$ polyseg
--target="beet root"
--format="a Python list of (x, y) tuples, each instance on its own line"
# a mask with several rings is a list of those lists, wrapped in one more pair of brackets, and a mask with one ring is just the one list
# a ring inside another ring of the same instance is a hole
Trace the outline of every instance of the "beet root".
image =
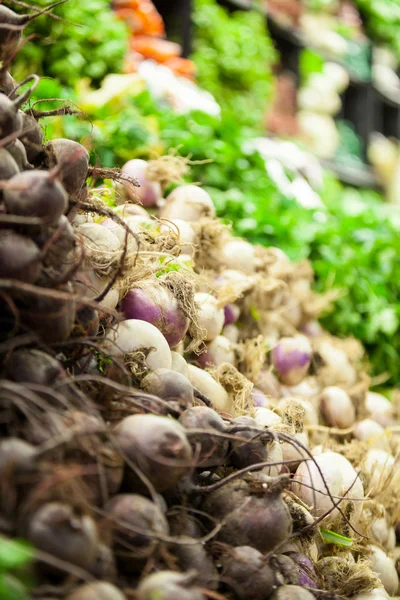
[(13, 279), (19, 280), (28, 283), (34, 283), (37, 279), (39, 275), (41, 266), (40, 259), (40, 251), (36, 244), (29, 238), (20, 235), (11, 230), (0, 230), (0, 278)]
[[(147, 476), (157, 491), (161, 492), (173, 488), (189, 469), (192, 458), (192, 450), (183, 427), (177, 422), (169, 418), (146, 414), (139, 414), (126, 417), (115, 429), (116, 438), (124, 456)], [(129, 483), (135, 485), (140, 483), (134, 473), (129, 472)]]
[(254, 495), (250, 492), (249, 485), (243, 481), (229, 483), (205, 497), (202, 509), (219, 520), (224, 518), (224, 523), (218, 535), (218, 539), (227, 544), (234, 546), (240, 545), (253, 547), (263, 553), (272, 551), (288, 539), (292, 531), (292, 519), (288, 509), (280, 494), (275, 492)]
[(5, 189), (3, 193), (4, 199), (8, 212), (16, 215), (40, 217), (49, 222), (53, 223), (57, 222), (66, 210), (68, 205), (68, 196), (62, 185), (51, 176), (52, 175), (45, 171), (33, 170), (35, 171), (25, 171), (16, 175), (10, 179), (8, 183), (9, 187)]
[(159, 542), (156, 536), (161, 535), (166, 536), (169, 532), (168, 522), (158, 506), (148, 499), (137, 494), (120, 494), (111, 499), (105, 507), (110, 519), (113, 531), (114, 543), (117, 559), (122, 569), (130, 571), (136, 568), (140, 569), (143, 565), (155, 552), (159, 546)]
[(5, 372), (7, 377), (12, 380), (21, 383), (34, 383), (45, 386), (51, 386), (58, 380), (63, 379), (66, 375), (59, 361), (48, 354), (42, 351), (35, 349), (20, 349), (13, 352), (7, 360), (5, 367)]
[(231, 588), (235, 596), (241, 600), (267, 600), (274, 589), (275, 582), (274, 571), (260, 552), (253, 548), (248, 546), (241, 546), (234, 548), (229, 548), (223, 552), (219, 560), (222, 567), (222, 581)]
[(25, 147), (27, 159), (30, 163), (36, 160), (42, 151), (43, 137), (43, 133), (40, 125), (35, 118), (25, 113), (21, 112), (20, 113), (22, 120), (22, 132), (19, 138)]
[[(90, 516), (77, 515), (69, 505), (55, 502), (45, 504), (34, 513), (29, 520), (27, 527), (23, 531), (24, 536), (28, 539), (39, 549), (58, 558), (86, 569), (90, 568), (94, 563), (98, 541), (96, 525)], [(45, 568), (55, 569), (47, 566)]]
[(192, 433), (188, 432), (189, 439), (194, 449), (200, 449), (197, 465), (199, 467), (210, 467), (222, 465), (227, 455), (229, 447), (229, 440), (219, 436), (213, 436), (212, 431), (223, 433), (226, 431), (225, 423), (217, 412), (208, 407), (202, 406), (196, 406), (188, 409), (180, 416), (179, 421), (186, 429), (202, 429), (205, 433)]
[(187, 407), (192, 405), (194, 401), (194, 397), (193, 386), (185, 376), (178, 372), (167, 369), (158, 369), (150, 373), (141, 381), (141, 387), (148, 393), (158, 396), (167, 401), (176, 402), (183, 407)]
[(249, 442), (233, 441), (231, 444), (231, 452), (230, 456), (232, 465), (238, 469), (244, 468), (253, 464), (264, 462), (267, 460), (267, 449), (265, 444), (261, 439), (259, 434), (251, 431), (245, 431), (241, 432), (239, 428), (242, 424), (244, 428), (249, 427), (258, 428), (257, 422), (253, 418), (244, 416), (238, 418), (233, 421), (233, 426), (235, 429), (235, 435)]
[(20, 171), (26, 170), (33, 169), (33, 166), (28, 162), (26, 150), (22, 142), (18, 139), (17, 139), (7, 146), (7, 150), (14, 159)]
[(69, 195), (74, 196), (80, 192), (84, 186), (88, 175), (89, 159), (89, 155), (86, 149), (79, 143), (66, 139), (61, 138), (52, 140), (45, 148), (48, 153), (47, 163), (50, 168), (60, 164), (61, 172), (60, 178), (63, 185)]
[[(0, 148), (0, 180), (7, 180), (18, 174), (20, 170), (15, 160), (11, 154), (4, 148)], [(0, 190), (1, 195), (3, 190)]]

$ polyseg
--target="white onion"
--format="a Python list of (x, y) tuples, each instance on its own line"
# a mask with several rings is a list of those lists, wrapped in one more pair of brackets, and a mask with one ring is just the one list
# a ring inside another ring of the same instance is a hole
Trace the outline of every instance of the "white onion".
[(167, 198), (165, 204), (160, 211), (160, 217), (168, 219), (180, 219), (185, 221), (194, 222), (198, 221), (201, 217), (215, 217), (215, 207), (209, 194), (201, 188), (191, 184), (178, 186)]
[(355, 421), (355, 408), (349, 396), (345, 390), (336, 386), (331, 386), (323, 389), (320, 399), (320, 410), (328, 425), (334, 427), (345, 429), (351, 426)]
[(165, 338), (158, 329), (148, 322), (135, 319), (130, 319), (116, 323), (116, 326), (108, 331), (105, 337), (107, 353), (112, 356), (116, 356), (144, 349), (150, 349), (146, 362), (147, 366), (152, 370), (163, 368), (166, 369), (171, 369), (172, 362), (171, 351)]
[(224, 388), (216, 381), (213, 378), (209, 373), (192, 365), (188, 365), (188, 376), (191, 383), (196, 388), (209, 399), (214, 409), (221, 412), (233, 415), (234, 413), (234, 407), (228, 394)]
[(219, 307), (216, 298), (207, 293), (196, 293), (194, 299), (199, 308), (197, 315), (200, 327), (206, 331), (205, 341), (213, 341), (221, 332), (223, 327), (225, 318), (223, 309)]
[(225, 264), (228, 269), (236, 269), (241, 271), (246, 274), (250, 275), (255, 272), (255, 247), (244, 240), (238, 239), (232, 239), (223, 245), (219, 258), (223, 264)]
[(371, 418), (372, 419), (384, 427), (390, 425), (393, 419), (393, 408), (391, 402), (384, 396), (380, 394), (373, 392), (368, 391), (366, 395), (365, 406), (366, 409)]
[[(315, 491), (298, 483), (294, 482), (292, 489), (301, 500), (314, 509), (317, 518), (333, 507), (332, 501), (328, 495), (325, 485), (315, 462), (319, 467), (332, 496), (343, 496), (347, 493), (347, 498), (364, 498), (364, 492), (363, 485), (351, 463), (343, 456), (335, 452), (327, 451), (315, 456), (313, 461), (302, 462), (296, 472), (295, 479), (314, 487)], [(362, 502), (354, 501), (354, 511), (349, 519), (356, 524), (362, 512)], [(323, 521), (333, 522), (342, 517), (335, 507)], [(346, 500), (341, 503), (341, 510), (345, 510)], [(314, 498), (316, 502), (314, 507)]]
[(385, 589), (391, 597), (397, 592), (399, 584), (399, 580), (393, 560), (382, 550), (376, 546), (370, 546), (371, 554), (371, 568), (379, 577)]
[(185, 359), (178, 352), (172, 351), (171, 352), (172, 363), (171, 368), (172, 370), (182, 374), (183, 375), (188, 378), (188, 365)]

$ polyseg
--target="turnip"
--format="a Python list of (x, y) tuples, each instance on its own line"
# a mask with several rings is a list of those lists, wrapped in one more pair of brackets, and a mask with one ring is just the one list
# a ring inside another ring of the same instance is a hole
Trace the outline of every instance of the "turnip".
[(385, 589), (391, 597), (397, 592), (399, 584), (399, 578), (393, 560), (382, 550), (376, 546), (370, 546), (371, 556), (371, 568), (379, 577)]
[(363, 592), (365, 593), (358, 594), (352, 597), (352, 600), (387, 600), (390, 598), (389, 595), (384, 588), (384, 587), (380, 588), (376, 588), (368, 592)]
[(189, 319), (184, 313), (173, 293), (166, 287), (157, 283), (148, 283), (130, 290), (121, 303), (121, 308), (124, 314), (127, 319), (138, 319), (149, 322), (156, 327), (164, 336), (171, 348), (176, 346), (185, 336), (189, 326)]
[(125, 242), (126, 234), (126, 230), (118, 223), (113, 219), (111, 218), (106, 218), (105, 220), (101, 222), (101, 226), (105, 227), (113, 233), (118, 239), (121, 245)]
[(171, 352), (172, 362), (171, 369), (183, 375), (188, 378), (189, 377), (188, 366), (188, 365), (185, 359), (177, 352), (173, 351)]
[(39, 249), (35, 243), (29, 238), (18, 234), (11, 230), (0, 230), (0, 278), (21, 280), (26, 283), (34, 283), (37, 279), (40, 273), (41, 267), (41, 254)]
[(211, 401), (213, 408), (220, 412), (234, 415), (234, 408), (232, 400), (224, 388), (216, 381), (213, 378), (209, 373), (192, 365), (188, 365), (189, 379), (193, 386)]
[(239, 239), (231, 239), (224, 244), (219, 255), (219, 260), (229, 269), (236, 269), (250, 275), (255, 272), (255, 247), (246, 241)]
[(170, 369), (172, 361), (171, 356), (171, 351), (165, 338), (156, 327), (145, 321), (134, 319), (130, 319), (119, 323), (112, 329), (107, 332), (105, 339), (105, 350), (112, 356), (116, 356), (139, 351), (149, 351), (146, 359), (146, 363), (150, 370), (155, 370), (161, 368)]
[(393, 482), (398, 480), (397, 466), (394, 458), (388, 453), (383, 450), (371, 448), (367, 452), (362, 464), (362, 468), (369, 476), (368, 492), (372, 497), (383, 491), (391, 482), (393, 486)]
[(282, 338), (272, 351), (272, 362), (281, 381), (288, 385), (294, 385), (299, 383), (306, 375), (310, 365), (312, 350), (310, 343), (306, 337), (301, 336), (290, 338)]
[(207, 293), (200, 292), (195, 294), (195, 302), (198, 306), (198, 319), (200, 327), (205, 330), (205, 341), (213, 341), (221, 332), (224, 324), (225, 317), (223, 309), (219, 307), (218, 301), (214, 297)]
[(344, 351), (336, 347), (329, 340), (324, 340), (317, 344), (318, 354), (322, 360), (325, 367), (325, 385), (337, 385), (350, 386), (355, 384), (357, 380), (357, 372)]
[(224, 326), (226, 326), (236, 322), (238, 319), (240, 315), (240, 309), (237, 305), (233, 304), (228, 304), (224, 307), (224, 311), (225, 317)]
[(137, 204), (127, 203), (129, 204), (121, 204), (117, 206), (114, 210), (115, 213), (125, 219), (130, 216), (139, 216), (143, 218), (149, 218), (149, 215), (145, 208)]
[(318, 337), (322, 335), (323, 335), (323, 330), (321, 326), (318, 322), (319, 321), (312, 320), (305, 323), (304, 324), (300, 329), (302, 333), (304, 333), (307, 337), (312, 338)]
[(8, 186), (3, 192), (4, 201), (9, 212), (16, 215), (41, 217), (48, 222), (54, 223), (58, 221), (62, 214), (66, 211), (68, 204), (68, 196), (62, 185), (56, 180), (52, 174), (45, 171), (34, 170), (36, 171), (26, 171), (17, 174), (8, 181)]
[(345, 429), (352, 426), (355, 421), (355, 408), (347, 392), (336, 386), (330, 386), (323, 389), (320, 398), (320, 410), (328, 425), (334, 427)]
[[(337, 453), (328, 451), (315, 456), (313, 461), (302, 462), (297, 469), (294, 482), (292, 488), (294, 493), (307, 505), (313, 508), (317, 518), (330, 511), (324, 522), (335, 522), (340, 516), (339, 510), (333, 506), (333, 502), (327, 493), (326, 485), (329, 489), (330, 493), (334, 498), (345, 496), (347, 500), (343, 501), (340, 506), (344, 510), (347, 503), (352, 502), (353, 508), (350, 519), (354, 524), (359, 520), (362, 510), (362, 504), (361, 500), (364, 496), (364, 491), (362, 483), (353, 467), (345, 457)], [(311, 487), (305, 487), (302, 483)]]
[(108, 253), (117, 252), (120, 248), (121, 244), (118, 238), (111, 230), (104, 227), (97, 223), (84, 223), (77, 228), (77, 232), (81, 235), (85, 242), (85, 245), (90, 249), (98, 251), (102, 251)]
[[(281, 443), (282, 455), (284, 461), (292, 461), (284, 466), (284, 469), (288, 470), (292, 472), (296, 471), (300, 461), (307, 457), (306, 452), (296, 445), (288, 442)], [(309, 441), (307, 432), (298, 432), (293, 434), (293, 439), (300, 443), (302, 447), (308, 448), (308, 443)]]
[(172, 231), (178, 233), (181, 253), (188, 256), (193, 257), (195, 253), (196, 234), (190, 222), (179, 219), (169, 219), (166, 223), (161, 225), (161, 231), (164, 232)]
[(148, 164), (146, 161), (139, 159), (133, 159), (124, 164), (122, 168), (122, 173), (127, 176), (137, 181), (140, 187), (138, 187), (128, 183), (126, 185), (126, 191), (133, 201), (139, 200), (144, 207), (154, 207), (162, 198), (162, 191), (160, 183), (156, 181), (152, 181), (147, 175)]
[(193, 586), (192, 584), (195, 573), (190, 573), (183, 574), (172, 571), (160, 571), (143, 579), (137, 589), (137, 600), (206, 600), (205, 596), (201, 593), (201, 589)]
[(276, 407), (276, 412), (287, 421), (291, 421), (295, 427), (301, 429), (305, 426), (313, 426), (318, 425), (318, 415), (312, 404), (307, 400), (301, 398), (291, 397), (287, 397), (280, 400)]
[(160, 211), (160, 217), (168, 219), (180, 219), (186, 221), (195, 222), (204, 217), (215, 217), (215, 207), (209, 194), (204, 190), (197, 186), (190, 184), (178, 186), (167, 198), (165, 204)]
[(267, 428), (282, 424), (282, 418), (276, 413), (266, 407), (257, 407), (255, 410), (255, 426), (262, 427), (262, 428), (266, 427)]
[(307, 399), (311, 401), (321, 392), (321, 387), (318, 382), (317, 378), (312, 376), (308, 376), (303, 379), (300, 383), (294, 386), (281, 386), (281, 397), (289, 397), (302, 398)]
[(373, 419), (365, 419), (356, 423), (353, 433), (355, 438), (361, 441), (367, 441), (371, 447), (379, 448), (383, 450), (389, 450), (389, 444), (388, 439), (385, 435), (385, 431), (383, 427)]
[(206, 351), (197, 357), (197, 361), (202, 368), (213, 366), (217, 367), (223, 364), (227, 363), (235, 365), (235, 354), (233, 346), (229, 340), (223, 336), (221, 334), (208, 344)]
[(240, 545), (251, 546), (262, 553), (271, 552), (288, 539), (292, 532), (292, 520), (289, 511), (280, 494), (273, 491), (255, 495), (251, 494), (248, 484), (243, 481), (234, 481), (226, 484), (221, 488), (208, 493), (204, 498), (202, 508), (223, 524), (218, 534), (218, 539), (224, 543), (236, 546)]
[(270, 370), (264, 369), (260, 371), (260, 372), (255, 381), (255, 386), (259, 389), (265, 394), (273, 399), (279, 399), (280, 395), (280, 384), (278, 380), (274, 374)]
[(14, 437), (10, 437), (0, 441), (0, 477), (3, 479), (12, 472), (15, 477), (35, 472), (35, 463), (36, 449), (30, 444), (23, 440)]
[(222, 335), (232, 343), (235, 344), (239, 342), (240, 333), (238, 328), (235, 324), (231, 324), (229, 325), (225, 325), (222, 331)]
[[(189, 470), (192, 458), (192, 450), (184, 429), (179, 423), (171, 419), (148, 414), (138, 414), (127, 417), (121, 421), (115, 430), (116, 439), (121, 450), (128, 463), (128, 468), (130, 463), (146, 476), (157, 490), (161, 492), (174, 487), (177, 483)], [(133, 475), (130, 479), (134, 479)]]
[[(180, 416), (179, 421), (188, 431), (187, 435), (192, 445), (194, 453), (199, 452), (197, 464), (200, 467), (211, 467), (221, 465), (226, 458), (229, 446), (229, 441), (219, 436), (212, 436), (213, 431), (222, 433), (226, 433), (226, 427), (224, 421), (213, 409), (203, 406), (189, 408)], [(190, 433), (190, 429), (199, 430), (204, 430), (204, 433)]]
[(137, 494), (120, 494), (111, 499), (106, 505), (105, 509), (111, 522), (114, 540), (114, 545), (118, 559), (123, 565), (124, 570), (143, 566), (145, 561), (154, 554), (158, 546), (157, 535), (167, 536), (169, 532), (168, 522), (158, 506), (148, 499)]
[(279, 587), (274, 591), (270, 597), (270, 600), (316, 600), (313, 594), (302, 587), (295, 585), (285, 585), (280, 587)]
[(110, 583), (105, 581), (96, 581), (78, 587), (70, 594), (66, 598), (66, 600), (126, 600), (126, 596), (116, 587)]
[(268, 561), (259, 551), (249, 546), (241, 546), (234, 548), (227, 548), (222, 554), (219, 560), (222, 567), (222, 581), (229, 586), (235, 596), (241, 600), (267, 600), (274, 589), (275, 585), (275, 574)]
[(180, 405), (186, 408), (191, 406), (194, 401), (193, 387), (189, 380), (183, 375), (172, 370), (166, 369), (158, 369), (150, 373), (141, 381), (141, 386), (146, 392), (159, 397), (167, 401), (176, 402)]
[(393, 407), (390, 401), (386, 397), (382, 395), (374, 392), (368, 391), (366, 395), (365, 403), (365, 407), (371, 419), (372, 419), (384, 427), (385, 427), (391, 424), (393, 420)]
[(314, 566), (312, 562), (308, 557), (303, 554), (296, 552), (287, 552), (288, 556), (297, 564), (298, 568), (298, 584), (302, 587), (314, 588), (318, 588), (318, 578)]
[(47, 162), (48, 167), (52, 168), (57, 165), (60, 165), (60, 180), (69, 195), (74, 196), (80, 192), (84, 185), (88, 175), (89, 155), (86, 149), (80, 144), (71, 140), (61, 138), (51, 140), (45, 148), (48, 157)]
[(252, 402), (256, 408), (257, 407), (271, 409), (274, 407), (274, 402), (256, 387), (253, 387), (250, 397)]
[(91, 517), (78, 514), (69, 505), (56, 502), (52, 502), (43, 505), (30, 517), (26, 528), (23, 529), (23, 535), (39, 549), (60, 559), (86, 569), (90, 568), (95, 560), (98, 537), (95, 523)]

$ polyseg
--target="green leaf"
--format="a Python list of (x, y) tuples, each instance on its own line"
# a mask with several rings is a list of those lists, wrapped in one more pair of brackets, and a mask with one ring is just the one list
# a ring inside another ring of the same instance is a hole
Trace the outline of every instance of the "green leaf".
[(1, 536), (0, 539), (0, 571), (6, 571), (18, 568), (27, 565), (33, 560), (34, 554), (32, 546), (24, 540), (15, 539), (11, 539)]
[(324, 542), (328, 544), (332, 544), (343, 547), (352, 547), (353, 543), (352, 539), (336, 533), (330, 530), (326, 529), (320, 529), (320, 534)]

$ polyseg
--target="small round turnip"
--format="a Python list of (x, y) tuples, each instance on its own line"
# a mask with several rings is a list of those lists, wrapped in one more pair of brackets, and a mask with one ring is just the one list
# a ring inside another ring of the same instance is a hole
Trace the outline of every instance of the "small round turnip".
[(105, 581), (96, 581), (80, 586), (67, 596), (66, 600), (126, 600), (126, 596), (115, 586)]
[(295, 585), (285, 585), (276, 589), (270, 597), (270, 600), (316, 600), (313, 594), (307, 590), (299, 586)]
[(206, 600), (205, 596), (201, 593), (200, 589), (192, 585), (193, 579), (193, 574), (189, 573), (185, 574), (178, 573), (171, 571), (160, 571), (143, 579), (137, 589), (138, 600)]

